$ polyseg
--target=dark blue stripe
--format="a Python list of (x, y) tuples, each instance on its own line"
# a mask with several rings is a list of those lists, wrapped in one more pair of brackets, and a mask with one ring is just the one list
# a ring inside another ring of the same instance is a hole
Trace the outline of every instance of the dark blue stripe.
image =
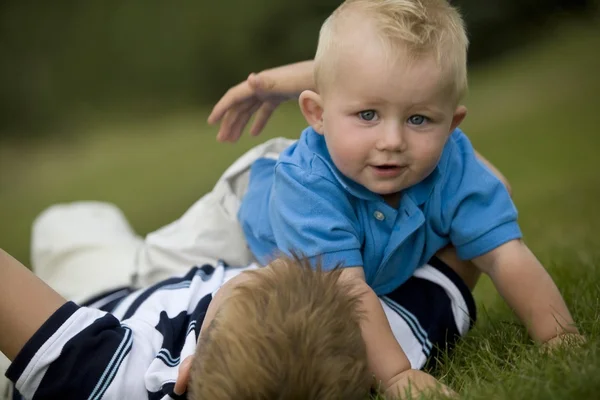
[(182, 395), (178, 395), (173, 392), (175, 383), (167, 383), (162, 386), (160, 391), (154, 392), (148, 392), (148, 400), (161, 400), (165, 395), (169, 395), (172, 399), (177, 400), (187, 400), (187, 392)]
[(67, 302), (56, 311), (27, 342), (16, 357), (6, 372), (6, 377), (15, 383), (20, 377), (24, 370), (43, 344), (80, 308), (74, 302)]
[(116, 297), (116, 298), (99, 308), (99, 310), (112, 313), (123, 300), (133, 292), (133, 290), (130, 292), (126, 292), (121, 296)]
[(470, 319), (470, 328), (472, 328), (477, 319), (477, 313), (476, 304), (472, 293), (466, 284), (462, 279), (452, 268), (447, 265), (439, 258), (434, 256), (428, 263), (428, 264), (441, 272), (449, 279), (453, 282), (460, 292), (466, 303)]
[[(124, 286), (114, 289), (110, 289), (112, 290), (105, 291), (86, 300), (79, 303), (82, 306), (87, 307), (111, 295), (120, 291), (124, 291), (125, 295), (123, 297), (133, 292), (135, 290), (128, 286)], [(106, 311), (103, 306), (101, 309), (104, 311)]]
[(23, 396), (14, 388), (14, 390), (12, 396), (12, 400), (24, 400)]
[[(385, 301), (386, 304), (403, 319), (411, 331), (416, 340), (418, 341), (421, 346), (421, 350), (426, 358), (430, 355), (427, 350), (431, 351), (426, 341), (428, 339), (426, 335), (418, 331), (414, 321), (409, 321), (407, 315), (406, 317), (397, 306), (394, 301), (388, 298)], [(422, 337), (425, 335), (424, 340)]]
[[(124, 350), (122, 344), (126, 336), (131, 334), (129, 328), (121, 326), (120, 321), (110, 314), (106, 314), (96, 320), (65, 343), (58, 358), (50, 364), (35, 394), (34, 399), (47, 399), (51, 398), (72, 399), (86, 399), (91, 395), (111, 363), (112, 358), (118, 353), (122, 354)], [(129, 349), (132, 343), (129, 341)]]
[(125, 335), (119, 348), (111, 360), (97, 384), (90, 396), (91, 400), (101, 399), (107, 391), (118, 372), (121, 365), (131, 350), (133, 341), (133, 333), (129, 327), (123, 327), (125, 330)]
[(171, 278), (160, 282), (150, 287), (141, 293), (133, 302), (129, 307), (121, 320), (125, 320), (131, 317), (144, 302), (153, 294), (158, 291), (162, 288), (166, 286), (184, 282), (187, 281), (191, 281), (198, 271), (200, 269), (197, 267), (193, 267), (185, 276), (177, 278)]

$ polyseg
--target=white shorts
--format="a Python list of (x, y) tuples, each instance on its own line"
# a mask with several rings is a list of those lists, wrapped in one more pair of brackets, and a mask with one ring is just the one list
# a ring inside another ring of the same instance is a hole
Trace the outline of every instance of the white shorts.
[(260, 157), (275, 157), (294, 141), (277, 137), (253, 148), (243, 155), (220, 177), (212, 191), (206, 194), (195, 203), (177, 220), (142, 238), (135, 233), (119, 208), (109, 203), (95, 202), (81, 202), (54, 205), (40, 214), (33, 224), (31, 249), (32, 267), (36, 274), (66, 298), (77, 302), (94, 294), (110, 288), (132, 284), (137, 287), (147, 286), (172, 276), (186, 273), (193, 265), (214, 264), (221, 259), (231, 266), (246, 266), (255, 261), (246, 244), (243, 233), (237, 220), (237, 212), (248, 183), (250, 165)]

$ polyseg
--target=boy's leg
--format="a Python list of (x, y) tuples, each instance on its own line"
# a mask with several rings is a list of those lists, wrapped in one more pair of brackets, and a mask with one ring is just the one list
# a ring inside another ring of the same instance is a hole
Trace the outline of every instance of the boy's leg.
[[(458, 273), (441, 259), (434, 256), (427, 264), (417, 269), (412, 277), (397, 289), (380, 298), (382, 305), (390, 323), (394, 335), (402, 347), (411, 363), (412, 368), (421, 369), (429, 362), (437, 357), (440, 351), (451, 350), (459, 339), (469, 331), (476, 319), (476, 306), (473, 296), (469, 287)], [(468, 279), (474, 278), (466, 270)]]
[(237, 218), (237, 213), (248, 184), (251, 165), (259, 158), (277, 158), (280, 152), (292, 144), (293, 140), (282, 138), (275, 138), (252, 148), (236, 160), (223, 174), (214, 186), (213, 190), (202, 197), (194, 204), (177, 220), (147, 235), (139, 254), (138, 263), (138, 284), (142, 286), (150, 285), (169, 277), (187, 272), (190, 267), (207, 263), (214, 264), (220, 259), (233, 267), (245, 266), (255, 260), (247, 246), (243, 232)]
[(112, 204), (99, 202), (78, 202), (52, 206), (40, 214), (33, 224), (31, 249), (32, 255), (32, 269), (37, 275), (65, 298), (79, 302), (103, 292), (123, 286), (130, 286), (137, 253), (142, 243), (142, 239), (136, 235), (120, 210)]

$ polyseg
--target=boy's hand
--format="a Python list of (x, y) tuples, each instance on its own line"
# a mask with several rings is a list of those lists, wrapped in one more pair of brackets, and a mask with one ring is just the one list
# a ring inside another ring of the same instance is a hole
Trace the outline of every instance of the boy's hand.
[(395, 376), (387, 385), (388, 389), (384, 392), (385, 398), (389, 400), (411, 398), (416, 399), (420, 394), (424, 394), (428, 392), (437, 393), (453, 398), (457, 398), (458, 394), (432, 376), (420, 370), (410, 369)]
[(577, 347), (585, 343), (586, 341), (585, 337), (579, 334), (575, 333), (563, 333), (545, 342), (542, 346), (542, 350), (546, 352), (550, 352), (558, 348), (566, 346), (573, 347)]
[(313, 89), (313, 61), (312, 60), (282, 66), (256, 73), (251, 73), (246, 80), (230, 88), (214, 107), (208, 118), (208, 124), (221, 123), (217, 136), (217, 140), (223, 142), (237, 142), (251, 117), (256, 113), (256, 117), (249, 132), (254, 136), (260, 134), (273, 112), (282, 102), (298, 97), (303, 90)]

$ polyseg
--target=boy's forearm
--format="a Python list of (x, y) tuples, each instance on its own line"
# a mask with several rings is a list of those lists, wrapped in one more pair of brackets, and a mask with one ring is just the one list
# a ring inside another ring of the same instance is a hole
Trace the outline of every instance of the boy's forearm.
[(557, 287), (550, 276), (531, 251), (520, 241), (513, 241), (503, 246), (510, 246), (511, 251), (503, 253), (488, 272), (498, 291), (528, 329), (530, 336), (535, 340), (543, 343), (563, 333), (578, 333), (577, 329), (574, 325), (573, 319)]
[[(378, 297), (372, 289), (368, 286), (364, 280), (364, 274), (362, 278), (354, 277), (355, 289), (359, 291), (362, 308), (364, 315), (361, 321), (361, 332), (366, 345), (367, 354), (369, 366), (377, 381), (381, 382), (385, 390), (397, 375), (412, 368), (405, 353), (394, 336), (380, 301)], [(348, 270), (354, 270), (353, 267)]]
[(66, 303), (66, 300), (42, 281), (18, 261), (0, 248), (0, 350), (12, 361), (27, 342), (34, 334), (53, 313)]
[(393, 383), (396, 377), (406, 371), (411, 370), (411, 364), (402, 348), (394, 336), (379, 299), (371, 289), (369, 292), (365, 291), (362, 297), (363, 306), (365, 311), (365, 317), (361, 325), (362, 334), (366, 344), (369, 365), (377, 381), (382, 383), (382, 389), (387, 390)]

